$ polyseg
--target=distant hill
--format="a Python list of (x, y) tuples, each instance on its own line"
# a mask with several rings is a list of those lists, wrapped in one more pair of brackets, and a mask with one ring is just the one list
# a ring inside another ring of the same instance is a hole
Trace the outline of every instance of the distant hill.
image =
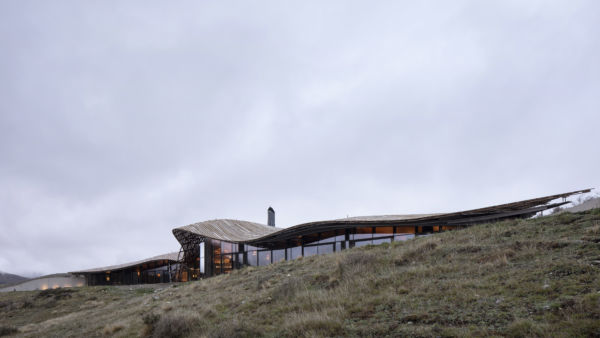
[(591, 197), (573, 206), (564, 208), (559, 208), (554, 210), (554, 214), (557, 214), (563, 212), (569, 212), (573, 213), (578, 212), (589, 210), (597, 208), (600, 208), (600, 197)]
[(0, 285), (5, 285), (19, 283), (29, 279), (28, 278), (13, 274), (2, 272), (0, 270)]

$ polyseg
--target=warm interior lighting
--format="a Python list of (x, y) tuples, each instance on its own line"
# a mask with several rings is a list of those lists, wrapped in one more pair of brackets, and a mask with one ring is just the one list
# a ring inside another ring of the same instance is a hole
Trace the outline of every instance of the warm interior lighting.
[(110, 276), (106, 276), (106, 281), (110, 281)]
[(159, 273), (158, 272), (157, 277), (160, 277), (162, 275)]
[(139, 278), (140, 274), (140, 271), (137, 271), (137, 275)]

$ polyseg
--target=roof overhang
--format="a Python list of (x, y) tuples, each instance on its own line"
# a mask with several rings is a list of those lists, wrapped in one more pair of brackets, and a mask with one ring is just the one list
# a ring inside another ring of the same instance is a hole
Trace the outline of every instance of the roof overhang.
[(245, 243), (256, 246), (273, 247), (284, 246), (286, 241), (294, 240), (300, 237), (320, 232), (366, 226), (389, 226), (393, 225), (420, 226), (434, 225), (461, 226), (510, 218), (533, 216), (538, 212), (560, 206), (569, 202), (565, 201), (550, 203), (552, 201), (578, 194), (587, 193), (592, 189), (585, 189), (570, 192), (470, 210), (448, 213), (409, 215), (390, 215), (357, 217), (320, 221), (300, 224), (286, 228), (277, 228), (257, 223), (234, 220), (216, 220), (201, 222), (173, 229), (173, 233), (176, 238), (184, 247), (196, 244), (206, 239), (214, 239), (238, 243)]

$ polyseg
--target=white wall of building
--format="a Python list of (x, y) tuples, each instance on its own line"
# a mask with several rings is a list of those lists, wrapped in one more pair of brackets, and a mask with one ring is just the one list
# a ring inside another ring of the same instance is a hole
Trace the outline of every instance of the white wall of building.
[(59, 276), (42, 277), (35, 279), (26, 281), (22, 283), (6, 287), (0, 288), (0, 292), (19, 291), (26, 291), (41, 290), (61, 288), (72, 287), (80, 287), (86, 285), (85, 278), (69, 275)]

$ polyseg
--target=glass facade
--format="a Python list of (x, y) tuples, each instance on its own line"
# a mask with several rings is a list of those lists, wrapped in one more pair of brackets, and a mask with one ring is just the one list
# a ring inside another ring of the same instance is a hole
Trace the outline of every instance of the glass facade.
[(271, 250), (266, 250), (264, 251), (259, 251), (258, 254), (258, 265), (260, 266), (264, 266), (270, 264), (271, 264)]
[(199, 264), (199, 271), (201, 274), (205, 274), (205, 243), (203, 242), (200, 243), (199, 253), (200, 257)]
[(258, 254), (256, 250), (252, 250), (247, 253), (247, 264), (251, 266), (258, 266)]
[(303, 249), (303, 256), (306, 257), (307, 257), (319, 254), (318, 253), (318, 251), (317, 246), (313, 245), (309, 246), (305, 246)]
[(285, 254), (285, 250), (283, 249), (279, 249), (281, 250), (273, 250), (272, 253), (272, 262), (275, 263), (279, 262), (287, 260), (286, 259)]
[[(201, 276), (208, 276), (229, 273), (244, 266), (263, 266), (274, 263), (315, 255), (333, 253), (349, 248), (387, 243), (395, 241), (404, 241), (414, 237), (419, 231), (418, 227), (404, 226), (384, 226), (380, 227), (360, 227), (330, 231), (306, 235), (288, 241), (288, 247), (280, 249), (271, 249), (249, 245), (216, 240), (208, 240), (199, 244), (199, 262), (198, 271)], [(442, 231), (444, 227), (431, 226), (432, 231)]]

